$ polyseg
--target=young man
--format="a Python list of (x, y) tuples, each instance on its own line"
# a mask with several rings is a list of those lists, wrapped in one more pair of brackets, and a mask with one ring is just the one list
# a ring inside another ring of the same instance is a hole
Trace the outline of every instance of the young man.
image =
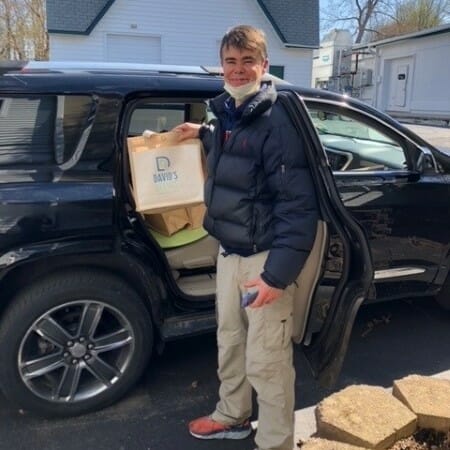
[[(232, 28), (222, 39), (220, 55), (224, 75), (225, 93), (210, 101), (210, 107), (218, 119), (216, 127), (186, 123), (176, 127), (181, 139), (200, 136), (207, 152), (208, 177), (205, 186), (205, 201), (208, 208), (203, 225), (221, 244), (217, 265), (218, 373), (220, 381), (219, 401), (213, 414), (192, 421), (189, 425), (190, 434), (201, 439), (239, 439), (247, 437), (251, 432), (252, 387), (256, 390), (259, 409), (259, 423), (255, 440), (259, 450), (293, 450), (295, 377), (291, 339), (294, 283), (312, 247), (316, 230), (318, 211), (314, 188), (303, 147), (303, 142), (283, 108), (277, 101), (277, 93), (271, 85), (261, 83), (268, 66), (266, 43), (263, 31), (244, 25)], [(247, 308), (241, 305), (242, 298), (248, 291), (257, 292), (255, 300)]]

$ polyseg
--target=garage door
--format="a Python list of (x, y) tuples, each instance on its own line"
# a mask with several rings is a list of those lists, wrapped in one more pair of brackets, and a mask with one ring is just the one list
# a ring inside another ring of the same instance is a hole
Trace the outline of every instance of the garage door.
[(106, 56), (108, 62), (124, 62), (147, 63), (151, 63), (156, 64), (161, 63), (161, 41), (160, 37), (117, 34), (108, 34), (106, 45), (107, 49)]

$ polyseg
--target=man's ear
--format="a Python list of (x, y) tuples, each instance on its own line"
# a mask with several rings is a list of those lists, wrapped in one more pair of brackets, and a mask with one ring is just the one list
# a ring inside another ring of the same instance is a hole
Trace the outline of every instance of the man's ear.
[(269, 66), (269, 60), (267, 58), (264, 60), (263, 67), (263, 71), (264, 75), (268, 70)]

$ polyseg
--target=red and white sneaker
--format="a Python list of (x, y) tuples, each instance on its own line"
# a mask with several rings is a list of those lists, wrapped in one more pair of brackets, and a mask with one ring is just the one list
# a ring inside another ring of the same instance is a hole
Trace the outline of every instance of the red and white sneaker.
[(249, 420), (245, 421), (241, 424), (231, 426), (222, 424), (212, 419), (211, 416), (205, 416), (194, 420), (189, 423), (189, 431), (191, 435), (199, 439), (244, 439), (251, 434), (252, 430)]

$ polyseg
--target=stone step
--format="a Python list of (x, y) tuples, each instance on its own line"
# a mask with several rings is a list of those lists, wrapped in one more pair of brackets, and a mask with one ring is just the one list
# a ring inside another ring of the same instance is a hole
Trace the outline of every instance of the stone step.
[(394, 381), (393, 390), (393, 395), (408, 407), (412, 411), (418, 416), (418, 427), (423, 428), (430, 428), (434, 430), (446, 432), (450, 430), (450, 380), (440, 379), (430, 377), (415, 375), (411, 375), (399, 380)]
[(353, 385), (326, 398), (319, 404), (316, 410), (317, 432), (318, 436), (329, 439), (371, 449), (387, 449), (397, 441), (410, 435), (415, 431), (417, 423), (417, 416), (401, 402), (384, 389), (380, 387), (361, 385)]
[(333, 441), (321, 438), (312, 438), (305, 443), (301, 446), (301, 450), (369, 450), (366, 448), (352, 445), (336, 441)]

